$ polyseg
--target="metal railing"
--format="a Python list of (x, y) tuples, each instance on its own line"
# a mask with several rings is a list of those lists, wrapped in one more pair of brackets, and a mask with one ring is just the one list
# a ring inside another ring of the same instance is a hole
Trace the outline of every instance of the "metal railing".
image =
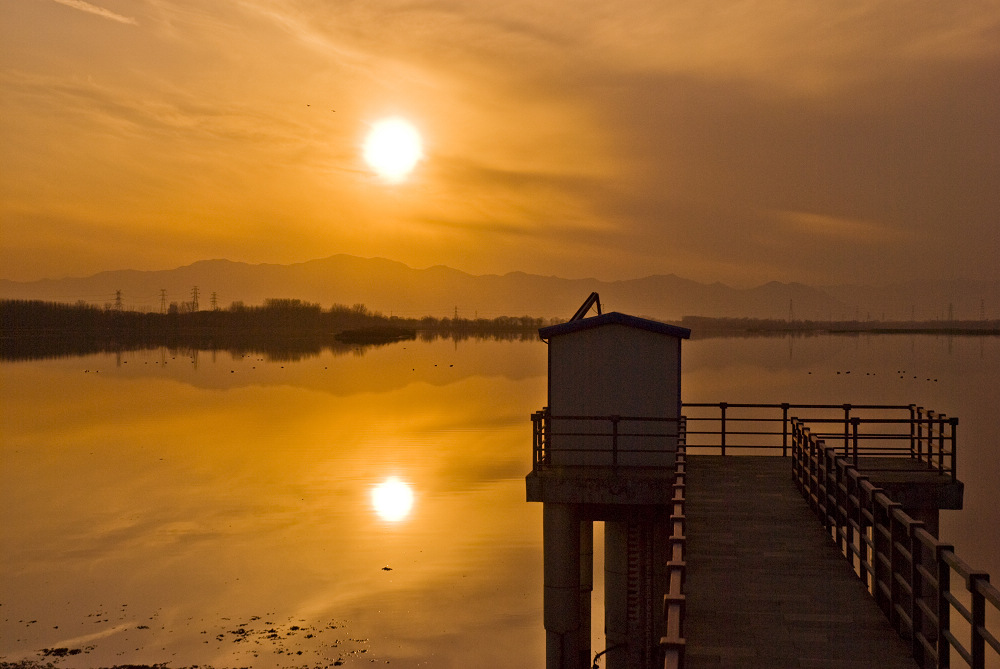
[[(859, 471), (850, 457), (845, 457), (839, 447), (829, 446), (802, 421), (794, 420), (792, 429), (793, 475), (797, 487), (824, 524), (893, 627), (911, 646), (913, 657), (921, 667), (948, 668), (955, 655), (973, 669), (985, 669), (987, 648), (992, 650), (1000, 660), (1000, 641), (986, 626), (987, 610), (995, 622), (1000, 614), (1000, 591), (989, 583), (989, 574), (971, 568), (955, 554), (953, 546), (939, 541)], [(953, 625), (952, 611), (957, 612), (968, 629), (968, 639), (960, 641)], [(964, 592), (952, 588), (953, 572), (964, 582)]]
[[(606, 416), (554, 415), (546, 408), (532, 414), (533, 432), (533, 469), (537, 471), (553, 464), (561, 464), (616, 467), (627, 462), (628, 456), (645, 457), (659, 453), (673, 453), (681, 436), (680, 418), (673, 418), (611, 415)], [(557, 453), (567, 457), (565, 463), (556, 463), (553, 456)], [(668, 447), (647, 446), (651, 440), (658, 440)], [(552, 447), (554, 439), (561, 442), (557, 449)]]
[[(917, 405), (720, 403), (684, 403), (682, 407), (686, 424), (686, 444), (688, 449), (717, 449), (721, 454), (766, 452), (788, 456), (791, 445), (791, 428), (794, 417), (813, 426), (817, 437), (842, 445), (844, 455), (852, 458), (857, 467), (860, 458), (897, 458), (889, 469), (896, 471), (933, 471), (957, 478), (956, 444), (958, 419), (933, 412)], [(678, 419), (623, 416), (554, 416), (545, 408), (533, 414), (533, 467), (536, 471), (553, 463), (553, 440), (561, 442), (555, 450), (564, 454), (573, 453), (590, 458), (587, 464), (618, 466), (624, 454), (649, 453), (651, 449), (633, 447), (650, 438), (665, 439), (671, 448), (679, 434)], [(645, 426), (651, 423), (663, 426), (650, 433)], [(634, 446), (622, 448), (622, 442)]]
[(780, 451), (782, 456), (787, 456), (790, 444), (791, 419), (795, 417), (814, 426), (822, 425), (827, 431), (815, 433), (821, 438), (842, 443), (846, 453), (856, 454), (860, 457), (908, 457), (915, 462), (913, 470), (931, 469), (956, 477), (956, 448), (957, 420), (914, 405), (851, 404), (721, 403), (684, 403), (683, 408), (688, 422), (687, 443), (689, 449), (701, 447), (718, 448), (723, 456), (733, 449), (744, 451)]
[(684, 592), (686, 565), (685, 559), (686, 539), (685, 494), (686, 472), (685, 424), (682, 418), (679, 424), (680, 435), (675, 463), (671, 514), (669, 519), (671, 532), (668, 542), (670, 558), (666, 565), (668, 577), (668, 587), (663, 599), (664, 634), (659, 643), (663, 658), (663, 669), (683, 669), (686, 643), (684, 636), (684, 618), (686, 607), (686, 598)]

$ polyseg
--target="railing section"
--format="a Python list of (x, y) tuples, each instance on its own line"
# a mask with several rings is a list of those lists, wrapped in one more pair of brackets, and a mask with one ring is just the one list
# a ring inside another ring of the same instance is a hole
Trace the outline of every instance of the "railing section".
[[(861, 458), (869, 458), (864, 469), (871, 472), (879, 466), (873, 458), (893, 458), (891, 469), (895, 471), (933, 471), (957, 478), (957, 419), (912, 405), (840, 404), (753, 404), (720, 402), (720, 403), (683, 403), (686, 444), (689, 452), (717, 452), (721, 454), (751, 454), (790, 455), (793, 416), (811, 425), (816, 436), (840, 447), (841, 453), (857, 466)], [(552, 441), (559, 440), (558, 453), (579, 455), (579, 462), (614, 466), (651, 452), (651, 447), (642, 445), (656, 439), (672, 444), (679, 434), (679, 419), (633, 416), (554, 416), (546, 408), (533, 414), (533, 466), (536, 471), (556, 462), (553, 456)]]
[(683, 627), (686, 604), (684, 591), (686, 566), (685, 557), (685, 500), (686, 468), (685, 425), (682, 418), (679, 425), (679, 441), (676, 459), (670, 520), (671, 532), (669, 539), (670, 559), (667, 564), (668, 576), (668, 589), (663, 600), (663, 613), (665, 625), (665, 633), (660, 640), (664, 669), (682, 669), (684, 664), (685, 641)]
[(673, 454), (681, 437), (680, 418), (610, 415), (606, 416), (554, 415), (546, 408), (532, 414), (533, 432), (533, 469), (537, 471), (553, 465), (568, 466), (662, 466), (664, 462), (672, 463), (672, 459), (664, 461), (655, 456), (665, 453)]
[[(971, 568), (955, 554), (952, 546), (939, 541), (857, 470), (850, 453), (846, 457), (841, 446), (829, 446), (802, 421), (792, 420), (793, 477), (798, 488), (829, 531), (896, 631), (911, 644), (912, 653), (919, 666), (948, 668), (956, 657), (974, 669), (985, 669), (987, 649), (996, 654), (995, 660), (1000, 660), (1000, 641), (986, 627), (987, 611), (994, 621), (1000, 619), (1000, 591), (990, 583), (988, 574)], [(958, 575), (959, 589), (953, 588), (952, 574)], [(960, 615), (956, 620), (951, 614), (953, 610)], [(955, 631), (961, 625), (961, 635)]]

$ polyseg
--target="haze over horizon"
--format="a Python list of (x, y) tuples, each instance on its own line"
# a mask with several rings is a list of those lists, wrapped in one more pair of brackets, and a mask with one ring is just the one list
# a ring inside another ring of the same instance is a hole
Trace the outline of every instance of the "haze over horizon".
[[(106, 270), (165, 270), (212, 258), (287, 265), (340, 254), (393, 259), (415, 268), (443, 265), (476, 275), (515, 272), (610, 281), (667, 274), (742, 287), (778, 282), (881, 285), (920, 279), (1000, 280), (1000, 84), (1000, 2), (990, 0), (935, 6), (913, 0), (829, 4), (758, 0), (679, 4), (564, 2), (544, 6), (446, 0), (423, 4), (257, 0), (209, 5), (187, 0), (14, 0), (5, 5), (0, 23), (0, 278), (20, 281), (87, 276)], [(386, 118), (405, 119), (420, 137), (392, 179), (369, 159), (370, 133)]]

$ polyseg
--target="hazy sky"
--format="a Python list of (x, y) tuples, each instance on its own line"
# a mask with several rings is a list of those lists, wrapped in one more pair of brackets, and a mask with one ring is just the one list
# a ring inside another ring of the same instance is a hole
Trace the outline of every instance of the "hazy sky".
[[(778, 281), (879, 283), (926, 277), (1000, 278), (1000, 1), (814, 0), (591, 1), (451, 0), (4, 0), (0, 19), (0, 278), (18, 279), (86, 275), (105, 269), (165, 269), (208, 258), (287, 264), (340, 253), (393, 258), (415, 267), (444, 264), (477, 274), (515, 271), (611, 279), (666, 273), (739, 285)], [(423, 133), (425, 156), (407, 181), (391, 184), (371, 173), (360, 152), (368, 128), (387, 115), (407, 118)]]

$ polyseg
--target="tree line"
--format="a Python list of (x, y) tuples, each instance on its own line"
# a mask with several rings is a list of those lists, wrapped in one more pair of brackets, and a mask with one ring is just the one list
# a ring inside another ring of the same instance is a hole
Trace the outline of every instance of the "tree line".
[(351, 329), (379, 327), (394, 327), (421, 330), (521, 331), (536, 330), (554, 322), (544, 318), (503, 316), (492, 318), (404, 318), (370, 310), (363, 304), (346, 305), (336, 304), (325, 310), (318, 304), (297, 299), (273, 298), (256, 307), (236, 301), (227, 308), (194, 311), (181, 309), (175, 303), (165, 312), (141, 312), (106, 306), (102, 308), (85, 302), (70, 304), (37, 300), (0, 300), (0, 326), (5, 334), (42, 334), (48, 332), (104, 332), (126, 330), (135, 331), (173, 329), (177, 330), (232, 329), (315, 331), (336, 332)]
[(107, 351), (130, 350), (157, 346), (244, 351), (318, 353), (322, 348), (347, 349), (358, 345), (339, 342), (336, 337), (350, 331), (390, 334), (386, 341), (402, 337), (430, 339), (445, 336), (457, 341), (471, 337), (513, 339), (537, 337), (537, 329), (550, 324), (551, 320), (526, 316), (466, 319), (462, 318), (406, 318), (385, 315), (362, 304), (346, 305), (337, 303), (324, 310), (320, 304), (294, 299), (274, 298), (253, 306), (236, 301), (226, 309), (196, 310), (171, 308), (166, 313), (134, 311), (107, 306), (103, 308), (82, 302), (71, 304), (33, 300), (0, 300), (0, 358), (22, 359)]
[(686, 316), (679, 321), (682, 326), (704, 336), (742, 334), (752, 336), (767, 334), (849, 334), (858, 333), (891, 334), (899, 333), (928, 334), (994, 335), (1000, 334), (1000, 320), (973, 320), (887, 321), (875, 320), (871, 321), (849, 320), (834, 321), (766, 319), (743, 317), (714, 317)]

